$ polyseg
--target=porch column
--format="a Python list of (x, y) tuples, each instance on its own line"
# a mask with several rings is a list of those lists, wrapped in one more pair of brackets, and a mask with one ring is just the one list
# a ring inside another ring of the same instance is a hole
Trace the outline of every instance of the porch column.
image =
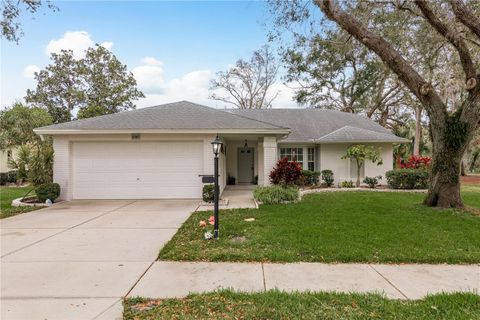
[(263, 185), (270, 185), (269, 175), (275, 165), (277, 161), (277, 144), (276, 137), (264, 137), (263, 142)]

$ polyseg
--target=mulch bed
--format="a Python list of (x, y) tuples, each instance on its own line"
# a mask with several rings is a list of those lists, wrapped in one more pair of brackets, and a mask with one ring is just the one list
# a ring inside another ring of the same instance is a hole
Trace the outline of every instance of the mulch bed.
[(462, 176), (461, 179), (461, 183), (467, 185), (480, 185), (480, 175), (469, 175), (467, 176)]

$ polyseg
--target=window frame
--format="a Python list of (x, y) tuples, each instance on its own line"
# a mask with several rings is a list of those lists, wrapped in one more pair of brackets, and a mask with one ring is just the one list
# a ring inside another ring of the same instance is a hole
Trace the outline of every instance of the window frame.
[[(292, 149), (297, 149), (295, 150), (301, 149), (302, 151), (301, 157), (302, 159), (301, 161), (295, 160), (301, 165), (302, 169), (309, 170), (309, 163), (313, 163), (313, 172), (316, 167), (316, 145), (286, 145), (279, 145), (277, 149), (278, 149), (277, 155), (279, 160), (286, 157), (291, 161)], [(309, 149), (313, 150), (312, 158), (313, 156), (313, 161), (309, 160)], [(290, 149), (290, 151), (285, 150), (285, 152), (282, 152), (282, 149)]]

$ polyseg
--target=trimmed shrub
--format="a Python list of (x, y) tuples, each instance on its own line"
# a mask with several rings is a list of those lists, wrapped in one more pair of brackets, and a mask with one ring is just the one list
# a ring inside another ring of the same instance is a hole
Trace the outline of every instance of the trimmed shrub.
[(1, 173), (0, 174), (0, 185), (6, 185), (8, 180), (7, 177), (8, 177), (7, 173), (3, 172)]
[(214, 200), (214, 193), (215, 189), (213, 184), (203, 185), (202, 198), (204, 202), (213, 202)]
[(341, 188), (354, 188), (355, 186), (354, 182), (350, 180), (351, 181), (343, 181), (340, 185)]
[(273, 186), (269, 186), (265, 187), (261, 186), (255, 188), (253, 193), (256, 200), (264, 204), (277, 204), (281, 203), (294, 202), (299, 200), (299, 191), (297, 187), (293, 186), (284, 186), (277, 185)]
[(16, 183), (17, 181), (17, 172), (18, 174), (17, 170), (13, 170), (8, 172), (7, 173), (7, 182), (10, 183)]
[(428, 188), (429, 178), (429, 171), (422, 169), (394, 169), (386, 172), (386, 176), (389, 187), (393, 189), (424, 189)]
[(39, 201), (43, 203), (44, 202), (48, 199), (49, 199), (53, 202), (59, 197), (60, 193), (60, 187), (58, 183), (47, 183), (39, 186), (35, 189), (35, 192)]
[(15, 183), (17, 180), (17, 171), (15, 170), (12, 171), (0, 173), (0, 185), (5, 185), (8, 183)]
[(304, 170), (301, 171), (302, 179), (302, 185), (309, 186), (319, 185), (318, 184), (319, 182), (320, 172), (316, 171)]
[(378, 184), (378, 179), (379, 179), (383, 178), (381, 176), (378, 176), (374, 177), (366, 177), (363, 179), (363, 183), (367, 184), (370, 188), (375, 188)]
[(278, 161), (276, 165), (269, 175), (271, 183), (277, 185), (277, 184), (288, 185), (293, 185), (298, 184), (301, 177), (301, 173), (302, 171), (301, 167), (299, 163), (295, 161), (290, 161), (286, 158), (283, 158)]
[(322, 181), (329, 187), (333, 186), (334, 180), (334, 175), (332, 170), (326, 169), (321, 171)]

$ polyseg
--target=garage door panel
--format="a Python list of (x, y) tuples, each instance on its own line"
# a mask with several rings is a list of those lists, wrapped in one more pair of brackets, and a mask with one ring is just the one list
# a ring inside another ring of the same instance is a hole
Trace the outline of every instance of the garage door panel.
[(170, 198), (201, 198), (201, 180), (198, 176), (203, 171), (203, 142), (130, 142), (74, 143), (74, 179), (74, 199), (135, 199)]

